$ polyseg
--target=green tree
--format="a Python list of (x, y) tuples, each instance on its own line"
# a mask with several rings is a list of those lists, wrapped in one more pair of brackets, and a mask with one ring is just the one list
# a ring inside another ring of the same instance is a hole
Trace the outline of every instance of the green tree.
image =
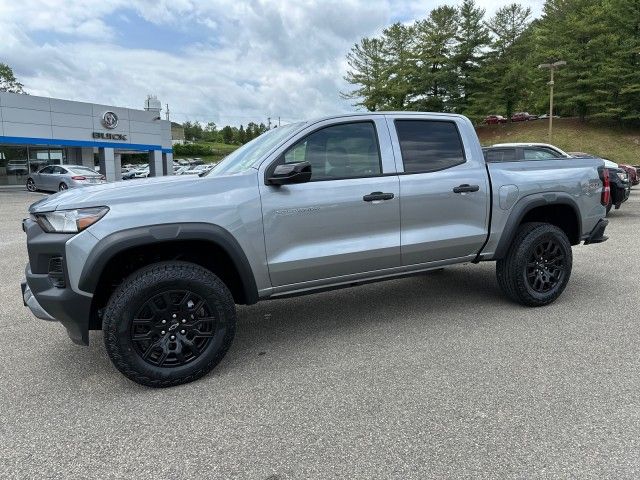
[(221, 130), (223, 142), (227, 144), (232, 144), (234, 139), (234, 133), (232, 128), (228, 125)]
[(202, 126), (198, 121), (193, 122), (187, 121), (183, 124), (183, 128), (185, 133), (185, 138), (188, 140), (193, 141), (202, 140), (204, 131)]
[(477, 73), (476, 80), (478, 89), (469, 97), (473, 104), (468, 113), (475, 117), (479, 117), (491, 113), (497, 113), (504, 114), (509, 118), (517, 108), (525, 108), (531, 98), (528, 62), (532, 45), (532, 39), (530, 21), (530, 9), (517, 4), (511, 4), (497, 10), (496, 14), (486, 24), (492, 34), (492, 41), (484, 63)]
[(426, 20), (416, 22), (414, 29), (416, 36), (415, 54), (416, 64), (412, 77), (413, 97), (412, 105), (415, 109), (438, 111), (444, 111), (448, 110), (446, 105), (452, 96), (457, 96), (457, 73), (451, 59), (458, 27), (458, 12), (456, 8), (449, 6), (441, 6), (432, 10)]
[(0, 91), (7, 92), (22, 94), (26, 94), (22, 84), (17, 80), (10, 66), (4, 63), (0, 63)]
[(361, 106), (370, 111), (376, 111), (384, 108), (387, 102), (387, 96), (385, 92), (385, 66), (382, 40), (377, 38), (365, 38), (353, 46), (346, 59), (349, 70), (344, 78), (350, 84), (356, 86), (354, 90), (341, 94), (342, 98), (357, 100), (354, 106)]
[(458, 90), (454, 109), (460, 113), (468, 113), (470, 97), (479, 92), (479, 86), (476, 78), (485, 58), (484, 51), (488, 47), (490, 40), (489, 30), (484, 23), (485, 10), (475, 6), (474, 0), (463, 0), (462, 4), (459, 9), (459, 15), (458, 30), (455, 38), (456, 44), (454, 48), (452, 61), (458, 73)]
[(240, 125), (239, 129), (238, 129), (236, 134), (235, 141), (240, 144), (243, 144), (247, 142), (246, 133), (243, 125)]
[(411, 81), (415, 71), (415, 45), (414, 41), (415, 33), (415, 26), (407, 26), (400, 23), (395, 23), (383, 31), (382, 35), (383, 69), (385, 100), (384, 108), (392, 110), (403, 110), (407, 107), (411, 93), (415, 90), (412, 86)]

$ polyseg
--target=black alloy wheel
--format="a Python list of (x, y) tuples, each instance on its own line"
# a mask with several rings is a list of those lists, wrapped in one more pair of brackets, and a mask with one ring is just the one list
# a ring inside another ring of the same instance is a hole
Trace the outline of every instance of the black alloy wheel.
[(188, 290), (170, 290), (155, 295), (148, 299), (138, 311), (131, 322), (130, 334), (132, 343), (136, 351), (145, 362), (158, 367), (172, 367), (184, 365), (196, 359), (207, 349), (216, 331), (217, 320), (214, 309), (200, 295)]
[(565, 272), (565, 256), (561, 247), (554, 239), (544, 240), (536, 245), (530, 255), (526, 268), (526, 277), (528, 285), (533, 291), (544, 294), (550, 292), (560, 284), (564, 278)]
[(562, 293), (566, 287), (571, 276), (572, 264), (571, 244), (565, 232), (555, 225), (539, 222), (528, 222), (519, 226), (517, 231), (505, 256), (496, 262), (496, 273), (499, 287), (510, 299), (523, 305), (534, 307), (547, 305), (555, 301)]
[(151, 387), (169, 387), (193, 381), (207, 374), (222, 360), (229, 349), (235, 335), (236, 323), (235, 305), (233, 296), (225, 284), (211, 271), (193, 263), (181, 261), (167, 261), (148, 265), (133, 273), (122, 282), (111, 295), (104, 309), (102, 325), (106, 350), (115, 367), (128, 378), (140, 384)]

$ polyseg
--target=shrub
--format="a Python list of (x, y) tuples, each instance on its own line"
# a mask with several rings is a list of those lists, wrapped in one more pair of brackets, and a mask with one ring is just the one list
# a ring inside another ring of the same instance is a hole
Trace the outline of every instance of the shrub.
[(208, 145), (195, 143), (193, 144), (186, 144), (182, 145), (178, 144), (173, 146), (174, 155), (183, 156), (181, 155), (196, 156), (209, 156), (213, 155), (217, 153), (213, 148)]

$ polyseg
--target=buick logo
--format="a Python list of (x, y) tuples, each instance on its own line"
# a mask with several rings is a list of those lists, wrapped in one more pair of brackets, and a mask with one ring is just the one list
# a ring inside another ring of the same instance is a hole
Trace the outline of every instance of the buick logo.
[(118, 123), (118, 118), (117, 114), (111, 111), (105, 111), (102, 117), (102, 122), (104, 126), (105, 127), (109, 129), (113, 129), (117, 127)]

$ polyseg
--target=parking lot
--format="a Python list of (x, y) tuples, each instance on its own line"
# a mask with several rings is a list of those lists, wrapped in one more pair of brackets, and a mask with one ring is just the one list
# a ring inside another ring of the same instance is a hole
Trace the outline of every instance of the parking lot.
[(364, 478), (638, 478), (640, 474), (640, 328), (638, 310), (640, 287), (640, 193), (637, 189), (622, 209), (611, 213), (606, 244), (575, 247), (572, 278), (562, 298), (547, 308), (529, 309), (508, 302), (497, 288), (493, 263), (453, 267), (426, 275), (239, 308), (238, 334), (230, 352), (214, 372), (200, 381), (171, 389), (153, 390), (134, 384), (118, 373), (108, 360), (100, 332), (92, 332), (90, 348), (73, 345), (60, 325), (36, 320), (22, 304), (19, 285), (27, 259), (25, 237), (19, 226), (29, 204), (41, 196), (20, 191), (0, 192), (0, 326), (2, 330), (0, 402), (0, 478), (245, 478), (249, 479)]

